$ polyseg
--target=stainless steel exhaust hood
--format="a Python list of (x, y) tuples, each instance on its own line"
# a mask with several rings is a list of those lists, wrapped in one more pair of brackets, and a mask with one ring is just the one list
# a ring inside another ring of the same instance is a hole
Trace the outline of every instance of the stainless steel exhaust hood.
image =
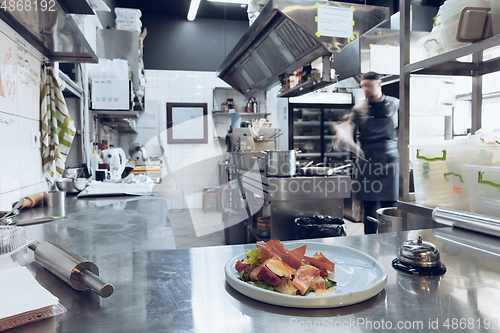
[[(0, 10), (0, 18), (13, 29), (44, 55), (52, 61), (97, 63), (97, 57), (71, 16), (64, 11), (57, 1), (46, 1), (44, 8), (39, 0), (35, 0), (38, 10), (35, 10), (34, 4), (30, 1), (32, 10)], [(20, 2), (22, 6), (25, 2)]]
[[(347, 44), (375, 26), (389, 19), (389, 8), (328, 1), (280, 0), (270, 0), (254, 23), (249, 28), (222, 64), (219, 70), (218, 76), (244, 95), (250, 97), (279, 83), (279, 75), (287, 75), (321, 57), (328, 57), (341, 51)], [(334, 18), (329, 24), (335, 30), (338, 24), (335, 20), (335, 14), (341, 9), (347, 11), (352, 11), (352, 30), (352, 36), (346, 37), (334, 37), (337, 33), (319, 33), (319, 13), (335, 13), (324, 20)], [(330, 79), (329, 67), (324, 72), (324, 79), (328, 85), (333, 83)], [(312, 89), (304, 90), (295, 94), (298, 95), (320, 88), (319, 84)], [(329, 61), (323, 61), (324, 66), (329, 65)]]

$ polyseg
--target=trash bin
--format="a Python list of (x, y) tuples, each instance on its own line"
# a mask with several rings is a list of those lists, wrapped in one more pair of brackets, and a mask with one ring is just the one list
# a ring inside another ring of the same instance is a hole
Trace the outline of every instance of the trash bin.
[(296, 218), (294, 222), (294, 228), (296, 239), (306, 239), (330, 237), (345, 236), (347, 235), (345, 222), (340, 218), (328, 216), (319, 215), (315, 215), (312, 217), (306, 217)]

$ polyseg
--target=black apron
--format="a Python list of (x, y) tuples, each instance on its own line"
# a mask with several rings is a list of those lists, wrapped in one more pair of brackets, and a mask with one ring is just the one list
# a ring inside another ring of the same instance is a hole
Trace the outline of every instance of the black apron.
[[(381, 102), (374, 103), (368, 102), (368, 117), (360, 133), (359, 140), (367, 162), (360, 160), (358, 165), (357, 176), (358, 184), (353, 185), (352, 190), (357, 192), (357, 198), (362, 201), (397, 201), (399, 192), (399, 161), (398, 146), (395, 134), (394, 122), (392, 118), (392, 112), (397, 112), (397, 110), (391, 110), (389, 102), (385, 97)], [(359, 185), (359, 190), (355, 187)]]

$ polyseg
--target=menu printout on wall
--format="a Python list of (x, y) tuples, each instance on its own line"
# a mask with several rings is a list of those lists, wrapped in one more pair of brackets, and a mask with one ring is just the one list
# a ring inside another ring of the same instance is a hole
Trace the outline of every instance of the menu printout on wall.
[(19, 115), (21, 109), (23, 116), (35, 117), (38, 112), (38, 103), (40, 87), (40, 74), (41, 62), (31, 54), (30, 50), (31, 46), (20, 38), (13, 40), (0, 31), (0, 69), (0, 112), (6, 112), (12, 114)]
[(350, 38), (353, 34), (353, 12), (350, 8), (346, 8), (329, 6), (319, 6), (317, 14), (318, 18), (318, 33), (322, 36), (345, 38)]
[(174, 127), (173, 126), (172, 137), (174, 139), (204, 139), (204, 120), (203, 116), (204, 112), (203, 108), (182, 108), (172, 107), (172, 120)]

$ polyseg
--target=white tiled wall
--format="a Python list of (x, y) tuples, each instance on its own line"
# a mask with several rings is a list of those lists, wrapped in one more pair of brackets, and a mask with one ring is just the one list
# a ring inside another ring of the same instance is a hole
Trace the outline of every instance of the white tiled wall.
[[(215, 87), (229, 87), (226, 83), (218, 78), (215, 72), (152, 70), (146, 70), (146, 103), (158, 103), (158, 127), (170, 171), (179, 175), (179, 181), (181, 185), (183, 194), (181, 199), (171, 199), (167, 201), (170, 209), (202, 209), (202, 196), (204, 187), (218, 186), (218, 168), (217, 161), (223, 161), (226, 148), (224, 140), (214, 139), (214, 135), (224, 137), (230, 123), (218, 120), (214, 123), (211, 110), (220, 110), (219, 100), (214, 106), (214, 95), (213, 91)], [(203, 103), (208, 103), (208, 144), (168, 144), (166, 137), (166, 102)], [(273, 113), (268, 118), (276, 124), (276, 98), (266, 101), (266, 94), (259, 95), (260, 111)], [(271, 91), (270, 95), (277, 96), (277, 89)], [(141, 137), (141, 131), (147, 130), (139, 128), (139, 133), (136, 138)], [(238, 102), (244, 104), (243, 94)], [(157, 142), (156, 137), (150, 140)]]
[[(41, 55), (27, 43), (23, 42), (10, 28), (0, 21), (0, 67), (4, 96), (0, 96), (0, 154), (2, 162), (0, 164), (0, 210), (10, 210), (13, 203), (21, 197), (46, 190), (48, 186), (42, 175), (41, 147), (32, 147), (32, 133), (40, 132), (39, 87), (34, 82), (26, 83), (26, 68), (22, 68), (16, 61), (17, 52), (26, 52), (23, 57), (32, 65), (31, 71), (35, 73), (40, 70), (40, 63)], [(11, 88), (15, 90), (15, 94), (9, 96), (6, 92)], [(5, 59), (10, 50), (11, 58)]]
[[(180, 71), (154, 70), (146, 70), (146, 103), (158, 103), (159, 112), (158, 119), (158, 125), (169, 169), (172, 173), (177, 175), (183, 195), (181, 199), (167, 199), (168, 209), (202, 209), (202, 195), (204, 187), (218, 186), (218, 176), (217, 161), (224, 159), (223, 155), (226, 145), (220, 146), (219, 140), (214, 140), (214, 131), (211, 113), (213, 108), (212, 95), (213, 88), (217, 85), (226, 84), (216, 78), (216, 72)], [(208, 144), (168, 144), (166, 137), (166, 102), (201, 103), (208, 103)], [(143, 129), (139, 128), (138, 138)]]

